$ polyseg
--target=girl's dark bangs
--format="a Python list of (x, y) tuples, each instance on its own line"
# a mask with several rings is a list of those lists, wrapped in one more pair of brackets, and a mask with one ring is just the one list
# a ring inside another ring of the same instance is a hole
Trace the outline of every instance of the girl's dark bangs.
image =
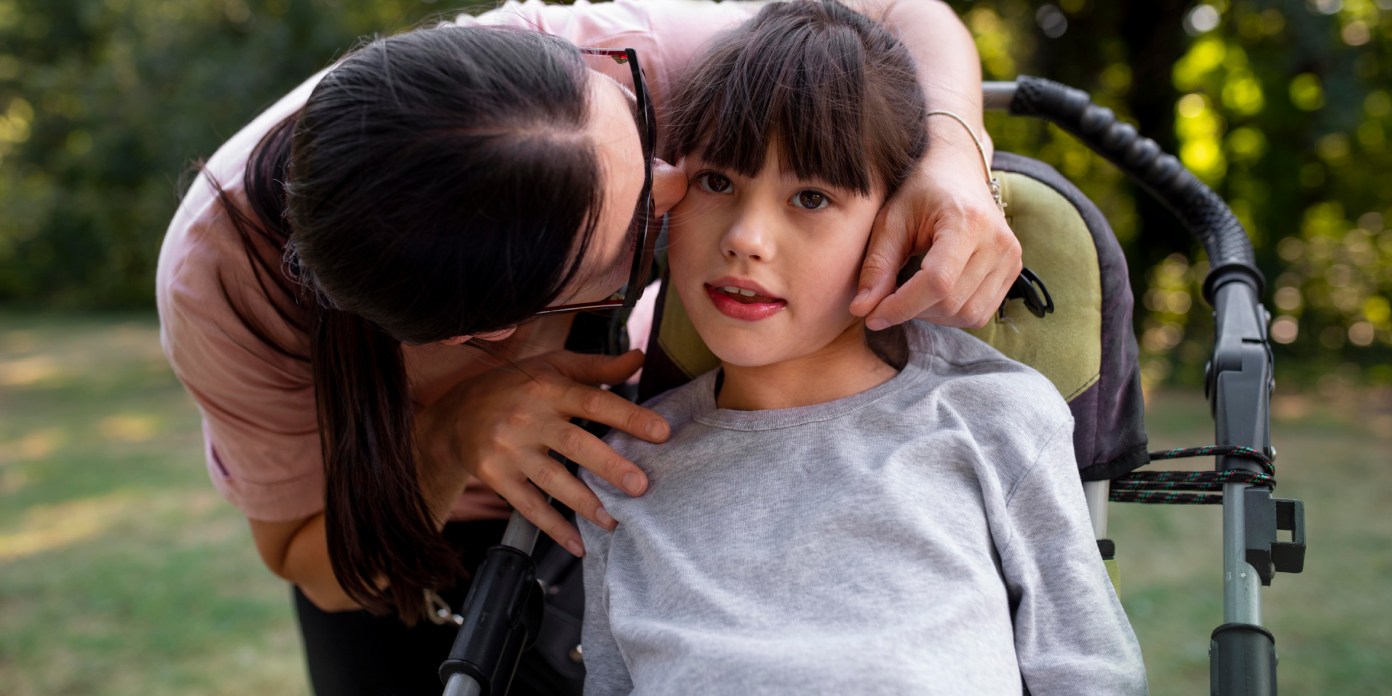
[(752, 40), (727, 57), (719, 78), (709, 82), (704, 102), (711, 107), (702, 112), (697, 130), (704, 145), (698, 154), (708, 163), (752, 177), (761, 169), (771, 147), (777, 146), (781, 166), (801, 179), (813, 179), (868, 195), (874, 179), (865, 136), (864, 87), (851, 76), (862, 73), (860, 66), (845, 64), (865, 60), (855, 43), (826, 41), (826, 37), (814, 37), (808, 32), (790, 32), (766, 41)]

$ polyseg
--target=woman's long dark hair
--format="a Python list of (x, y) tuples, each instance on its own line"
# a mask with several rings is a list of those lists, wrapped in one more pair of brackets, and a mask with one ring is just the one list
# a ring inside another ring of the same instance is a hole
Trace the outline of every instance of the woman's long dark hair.
[(695, 153), (712, 164), (752, 177), (761, 170), (770, 147), (777, 143), (783, 166), (803, 178), (820, 178), (828, 183), (867, 195), (876, 181), (892, 196), (927, 149), (925, 102), (912, 57), (902, 43), (880, 24), (832, 0), (777, 3), (764, 7), (755, 17), (717, 39), (685, 76), (671, 103), (670, 162)]
[(333, 570), (348, 595), (376, 614), (394, 610), (410, 623), (422, 614), (422, 588), (436, 588), (460, 578), (457, 554), (442, 539), (422, 493), (413, 448), (411, 403), (400, 343), (420, 344), (514, 326), (554, 301), (577, 272), (601, 212), (602, 187), (595, 147), (588, 137), (587, 73), (574, 46), (539, 32), (442, 26), (373, 41), (355, 51), (324, 76), (301, 111), (269, 133), (253, 153), (245, 173), (249, 215), (218, 189), (255, 267), (260, 286), (284, 319), (307, 332), (314, 383), (326, 480), (326, 529)]

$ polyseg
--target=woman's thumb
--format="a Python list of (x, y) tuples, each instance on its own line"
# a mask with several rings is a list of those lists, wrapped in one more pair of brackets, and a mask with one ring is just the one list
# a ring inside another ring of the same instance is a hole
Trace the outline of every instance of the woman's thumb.
[(634, 349), (620, 355), (584, 354), (565, 351), (556, 354), (550, 362), (557, 371), (573, 381), (593, 385), (621, 383), (639, 369), (643, 362), (643, 354), (641, 350)]

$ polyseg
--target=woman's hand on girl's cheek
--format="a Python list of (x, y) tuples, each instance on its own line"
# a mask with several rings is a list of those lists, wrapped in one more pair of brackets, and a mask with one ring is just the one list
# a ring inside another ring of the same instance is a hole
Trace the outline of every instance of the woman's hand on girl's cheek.
[(432, 487), (425, 493), (434, 510), (448, 510), (470, 474), (480, 479), (549, 536), (576, 555), (584, 554), (579, 532), (546, 502), (547, 493), (600, 527), (611, 528), (615, 525), (592, 491), (548, 454), (553, 450), (579, 464), (630, 495), (640, 495), (648, 485), (643, 471), (570, 420), (576, 418), (602, 423), (649, 442), (663, 442), (670, 430), (660, 416), (598, 386), (623, 382), (642, 365), (642, 353), (635, 350), (620, 356), (587, 355), (558, 351), (503, 366), (460, 384), (423, 414), (424, 462), (433, 471), (424, 477)]
[[(916, 318), (950, 326), (977, 327), (984, 325), (998, 308), (1021, 268), (1021, 249), (992, 196), (976, 151), (926, 158), (880, 212), (870, 237), (857, 295), (850, 308), (854, 315), (867, 317), (867, 327), (875, 331)], [(895, 288), (898, 272), (913, 255), (927, 252), (921, 265), (902, 287)]]

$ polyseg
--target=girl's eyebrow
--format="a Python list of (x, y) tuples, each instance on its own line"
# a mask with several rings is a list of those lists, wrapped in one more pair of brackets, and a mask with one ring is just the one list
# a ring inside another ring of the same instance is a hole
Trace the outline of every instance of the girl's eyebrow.
[(854, 193), (854, 191), (845, 187), (836, 185), (825, 179), (819, 176), (815, 175), (802, 176), (790, 169), (779, 167), (779, 174), (785, 183), (797, 185), (806, 185), (817, 188), (826, 189), (833, 191), (847, 192)]

